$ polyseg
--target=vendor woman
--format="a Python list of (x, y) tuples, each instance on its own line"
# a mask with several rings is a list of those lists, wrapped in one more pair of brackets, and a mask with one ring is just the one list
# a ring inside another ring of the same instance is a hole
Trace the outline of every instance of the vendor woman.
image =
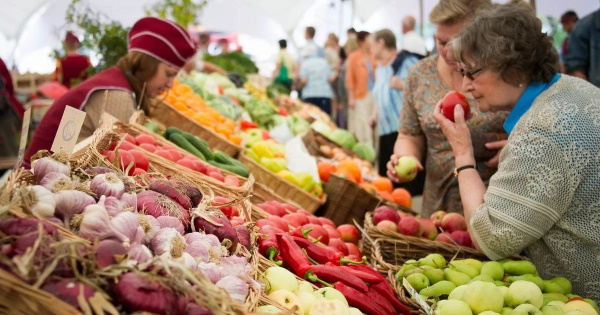
[[(128, 54), (120, 59), (116, 66), (107, 69), (93, 77), (78, 85), (54, 103), (48, 111), (36, 129), (30, 145), (25, 154), (24, 165), (28, 166), (31, 156), (40, 150), (50, 150), (66, 106), (71, 106), (86, 112), (86, 117), (79, 135), (79, 140), (90, 137), (97, 128), (103, 111), (122, 121), (127, 121), (139, 105), (142, 110), (147, 110), (149, 99), (154, 98), (172, 87), (174, 79), (180, 69), (195, 52), (195, 45), (186, 30), (171, 21), (152, 17), (147, 17), (141, 19), (134, 24), (128, 36)], [(108, 98), (105, 103), (104, 96), (108, 89)]]
[(559, 74), (559, 59), (550, 36), (542, 33), (542, 24), (531, 9), (523, 4), (501, 5), (490, 12), (483, 13), (451, 43), (464, 77), (463, 88), (474, 96), (481, 111), (510, 110), (504, 126), (509, 136), (507, 144), (500, 156), (498, 171), (491, 179), (487, 188), (476, 170), (470, 131), (465, 121), (461, 105), (454, 109), (455, 124), (443, 116), (439, 103), (433, 115), (452, 147), (459, 184), (460, 194), (469, 231), (476, 246), (491, 259), (497, 260), (512, 256), (526, 250), (542, 278), (547, 279), (562, 276), (572, 281), (574, 293), (600, 302), (600, 89), (581, 79)]

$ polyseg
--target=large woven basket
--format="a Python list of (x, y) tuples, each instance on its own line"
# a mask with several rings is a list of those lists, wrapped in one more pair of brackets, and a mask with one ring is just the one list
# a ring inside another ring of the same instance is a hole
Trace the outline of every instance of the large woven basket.
[(314, 213), (321, 205), (325, 203), (326, 199), (325, 195), (320, 199), (287, 181), (245, 155), (241, 154), (238, 159), (249, 168), (251, 173), (255, 176), (256, 180), (264, 185), (283, 198), (292, 201), (309, 212)]
[(422, 308), (419, 304), (412, 299), (407, 291), (402, 285), (401, 283), (396, 280), (395, 274), (392, 270), (388, 270), (387, 277), (388, 281), (391, 285), (400, 301), (410, 310), (412, 314), (419, 315), (428, 315)]
[(365, 215), (368, 211), (372, 211), (381, 203), (380, 199), (366, 191), (356, 184), (347, 179), (332, 174), (328, 181), (324, 186), (324, 190), (328, 197), (325, 207), (325, 211), (324, 216), (332, 220), (336, 225), (347, 224), (345, 223), (353, 224), (355, 220), (362, 227)]
[(310, 154), (317, 157), (321, 157), (330, 158), (332, 154), (328, 154), (321, 149), (321, 146), (325, 145), (331, 148), (338, 148), (342, 150), (345, 154), (352, 158), (358, 158), (358, 156), (352, 151), (342, 147), (334, 142), (330, 140), (322, 134), (311, 128), (305, 133), (302, 139), (307, 149)]
[(448, 261), (455, 257), (460, 258), (471, 258), (487, 260), (488, 258), (482, 253), (472, 248), (434, 241), (410, 236), (406, 236), (396, 232), (382, 230), (375, 227), (372, 220), (372, 212), (365, 215), (362, 248), (363, 254), (370, 258), (371, 264), (380, 272), (385, 274), (390, 270), (397, 271), (406, 260), (422, 258), (429, 254), (434, 253), (442, 254)]
[(224, 137), (216, 133), (188, 117), (170, 105), (164, 102), (155, 102), (155, 103), (149, 115), (149, 117), (161, 123), (166, 126), (173, 126), (204, 139), (213, 150), (220, 150), (235, 158), (241, 151), (241, 147), (235, 144)]

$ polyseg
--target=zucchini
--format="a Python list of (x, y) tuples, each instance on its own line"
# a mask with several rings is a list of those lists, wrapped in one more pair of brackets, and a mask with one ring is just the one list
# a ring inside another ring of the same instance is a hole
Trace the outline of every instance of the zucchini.
[(187, 140), (180, 134), (176, 133), (172, 134), (171, 133), (169, 140), (172, 141), (181, 148), (185, 150), (199, 158), (205, 161), (206, 161), (206, 157), (198, 150)]
[(242, 167), (246, 168), (246, 166), (239, 161), (233, 158), (227, 154), (221, 151), (217, 150), (215, 150), (213, 154), (214, 160), (220, 163), (236, 166)]
[(170, 126), (172, 127), (167, 127), (164, 133), (164, 137), (170, 140), (171, 135), (174, 134), (183, 134), (183, 132), (177, 128)]
[(213, 160), (209, 160), (208, 163), (214, 166), (219, 168), (236, 174), (247, 178), (249, 175), (249, 170), (245, 167), (236, 166), (227, 164), (220, 163)]
[(183, 137), (189, 142), (199, 151), (205, 156), (206, 160), (214, 160), (213, 153), (208, 146), (208, 144), (202, 139), (198, 137), (188, 133), (182, 133)]

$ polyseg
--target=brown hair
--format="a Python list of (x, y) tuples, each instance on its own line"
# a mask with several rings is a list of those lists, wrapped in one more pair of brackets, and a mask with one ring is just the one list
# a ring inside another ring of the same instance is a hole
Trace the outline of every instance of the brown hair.
[(384, 46), (385, 48), (390, 49), (396, 49), (396, 38), (394, 34), (391, 30), (387, 29), (382, 29), (382, 30), (376, 32), (374, 35), (375, 40), (383, 40)]
[(487, 9), (492, 7), (492, 4), (490, 0), (440, 0), (438, 4), (433, 8), (429, 15), (430, 22), (434, 24), (453, 24), (466, 21), (471, 19), (476, 15), (478, 11)]
[(357, 41), (359, 45), (363, 43), (367, 38), (370, 34), (370, 32), (366, 31), (359, 31), (357, 34)]
[(141, 100), (141, 109), (148, 113), (149, 107), (149, 98), (147, 92), (143, 92), (145, 83), (153, 77), (157, 72), (160, 61), (157, 59), (147, 54), (136, 51), (129, 51), (126, 55), (119, 59), (116, 66), (123, 72), (136, 96), (137, 101)]
[(559, 60), (551, 37), (542, 32), (542, 23), (535, 15), (530, 7), (522, 4), (506, 4), (481, 14), (452, 41), (454, 55), (458, 62), (469, 67), (490, 69), (495, 72), (506, 82), (514, 86), (531, 81), (541, 81), (548, 82), (559, 70)]
[(309, 27), (306, 27), (306, 32), (309, 36), (310, 38), (314, 38), (316, 31), (317, 30), (313, 27), (311, 26), (307, 26)]

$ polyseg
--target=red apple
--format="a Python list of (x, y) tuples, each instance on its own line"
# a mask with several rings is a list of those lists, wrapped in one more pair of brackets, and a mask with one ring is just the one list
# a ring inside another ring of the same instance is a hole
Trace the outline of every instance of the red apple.
[(280, 217), (278, 216), (270, 215), (268, 218), (268, 219), (272, 224), (272, 225), (277, 227), (286, 232), (290, 231), (289, 230), (289, 226), (287, 222)]
[(304, 214), (300, 214), (295, 213), (291, 214), (287, 214), (282, 217), (283, 220), (288, 222), (288, 223), (294, 227), (297, 227), (302, 226), (309, 223), (308, 219), (307, 218)]
[(350, 256), (362, 257), (362, 254), (358, 246), (353, 243), (346, 242), (345, 244), (348, 250)]
[(420, 222), (423, 231), (420, 237), (431, 240), (435, 240), (438, 234), (437, 230), (435, 226), (431, 221), (427, 219), (422, 218), (420, 219), (419, 220), (419, 224)]
[(399, 218), (398, 223), (400, 220), (401, 219), (408, 216), (412, 216), (411, 214), (404, 212), (400, 210), (398, 210), (397, 213), (398, 214), (400, 219)]
[(462, 215), (458, 213), (447, 213), (443, 218), (441, 223), (441, 227), (445, 232), (462, 231), (466, 231), (467, 229), (466, 221)]
[(323, 226), (327, 226), (326, 225), (330, 226), (334, 228), (336, 227), (334, 223), (334, 222), (327, 218), (323, 217), (318, 217), (319, 220)]
[(343, 253), (345, 256), (349, 255), (349, 251), (345, 244), (341, 239), (337, 238), (331, 238), (329, 241), (328, 245), (332, 248)]
[(314, 224), (322, 226), (322, 224), (320, 220), (316, 217), (313, 215), (309, 215), (311, 216), (307, 216), (308, 219), (311, 224)]
[(443, 218), (447, 213), (444, 211), (440, 210), (435, 212), (430, 216), (430, 219), (438, 229), (441, 225), (441, 222)]
[(461, 105), (463, 109), (464, 115), (465, 120), (470, 117), (470, 107), (465, 96), (459, 92), (455, 91), (450, 91), (443, 97), (441, 106), (444, 116), (453, 122), (455, 121), (454, 116), (454, 110), (456, 105)]
[(235, 216), (230, 219), (231, 226), (232, 225), (234, 227), (240, 225), (242, 225), (244, 222), (245, 221), (240, 218), (241, 217)]
[(275, 215), (281, 217), (285, 215), (286, 214), (284, 209), (280, 208), (276, 208), (275, 206), (269, 204), (263, 203), (259, 204), (256, 205), (256, 206), (268, 213), (272, 215)]
[(354, 225), (350, 224), (344, 224), (337, 227), (337, 231), (339, 232), (340, 236), (341, 239), (345, 242), (350, 242), (356, 244), (357, 244), (360, 238), (360, 234), (358, 230)]
[(376, 225), (380, 222), (384, 220), (388, 220), (394, 222), (399, 222), (400, 218), (399, 214), (396, 211), (396, 210), (388, 206), (384, 205), (379, 207), (374, 210), (373, 215), (373, 223)]
[(329, 235), (330, 239), (333, 238), (340, 238), (341, 236), (337, 230), (337, 229), (330, 227), (332, 226), (327, 225), (323, 225), (323, 227), (327, 232)]
[(420, 236), (422, 232), (422, 229), (420, 224), (418, 220), (412, 216), (408, 216), (401, 219), (398, 225), (398, 230), (401, 234), (409, 236)]
[(396, 223), (389, 220), (383, 220), (376, 225), (376, 229), (377, 228), (381, 230), (384, 230), (396, 232), (398, 228)]
[(328, 244), (330, 238), (328, 233), (322, 226), (314, 224), (309, 224), (302, 225), (302, 229), (311, 230), (313, 230), (308, 233), (313, 238), (318, 240), (324, 244)]
[(463, 231), (457, 230), (458, 231), (454, 231), (450, 234), (452, 239), (458, 244), (462, 246), (471, 247), (472, 247), (472, 241), (470, 236), (468, 232), (467, 231)]
[(446, 232), (443, 232), (438, 234), (435, 240), (436, 241), (444, 243), (454, 244), (452, 241), (452, 239), (450, 233)]

